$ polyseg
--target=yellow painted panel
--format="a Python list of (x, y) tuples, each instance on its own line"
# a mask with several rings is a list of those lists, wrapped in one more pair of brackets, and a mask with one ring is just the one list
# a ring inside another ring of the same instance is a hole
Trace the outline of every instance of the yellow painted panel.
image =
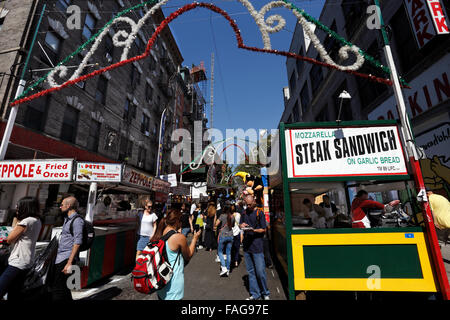
[[(404, 233), (364, 233), (332, 234), (314, 234), (292, 235), (292, 241), (294, 276), (294, 284), (295, 290), (314, 290), (337, 291), (400, 291), (423, 292), (436, 292), (437, 288), (436, 281), (433, 274), (429, 256), (426, 245), (424, 234), (420, 232), (414, 232), (414, 238), (406, 238)], [(419, 258), (423, 274), (423, 279), (315, 279), (306, 279), (305, 276), (303, 250), (303, 246), (338, 245), (369, 245), (372, 244), (416, 244), (418, 250)]]

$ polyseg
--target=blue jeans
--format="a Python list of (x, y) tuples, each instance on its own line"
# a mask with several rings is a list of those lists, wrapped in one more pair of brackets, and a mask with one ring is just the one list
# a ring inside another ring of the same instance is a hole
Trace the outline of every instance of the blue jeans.
[[(244, 257), (248, 274), (249, 274), (249, 289), (251, 296), (256, 299), (260, 299), (261, 295), (265, 296), (269, 296), (270, 294), (267, 284), (264, 257), (264, 253), (252, 253), (244, 252)], [(258, 284), (258, 279), (261, 285), (261, 290)]]
[(191, 229), (189, 228), (184, 228), (182, 229), (182, 233), (186, 238), (187, 236), (191, 231)]
[[(0, 298), (4, 296), (7, 293), (14, 289), (14, 294), (16, 291), (20, 291), (22, 283), (23, 278), (26, 274), (27, 270), (23, 270), (10, 265), (9, 265), (0, 276)], [(8, 301), (11, 298), (8, 294)]]
[[(220, 237), (219, 239), (218, 250), (218, 254), (220, 261), (222, 267), (226, 267), (228, 271), (229, 269), (230, 271), (231, 259), (231, 250), (233, 241), (233, 237), (229, 236), (227, 237)], [(226, 266), (223, 255), (223, 250), (225, 246), (226, 250), (226, 255), (227, 257)]]

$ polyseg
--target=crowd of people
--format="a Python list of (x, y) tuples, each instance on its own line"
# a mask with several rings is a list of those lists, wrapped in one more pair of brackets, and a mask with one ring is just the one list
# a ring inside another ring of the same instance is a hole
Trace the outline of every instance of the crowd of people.
[[(247, 194), (237, 201), (231, 198), (179, 204), (173, 204), (169, 207), (165, 205), (154, 208), (150, 197), (141, 198), (137, 215), (136, 261), (149, 242), (161, 239), (170, 232), (170, 236), (166, 241), (167, 257), (173, 269), (173, 277), (163, 289), (158, 291), (158, 298), (164, 300), (178, 300), (184, 298), (184, 266), (199, 249), (211, 252), (211, 258), (221, 265), (218, 277), (229, 277), (233, 268), (239, 267), (242, 257), (240, 253), (242, 247), (245, 264), (249, 278), (250, 296), (247, 300), (268, 299), (270, 295), (267, 285), (265, 267), (272, 267), (266, 234), (267, 226), (264, 213), (253, 195)], [(18, 297), (35, 258), (36, 243), (42, 227), (42, 221), (38, 200), (31, 197), (26, 197), (18, 201), (16, 218), (7, 240), (11, 250), (6, 268), (0, 268), (0, 300), (6, 293), (11, 301)], [(72, 265), (79, 263), (79, 253), (83, 240), (84, 218), (79, 212), (77, 199), (70, 195), (61, 202), (60, 209), (64, 219), (61, 232), (58, 236), (58, 245), (46, 283), (48, 288), (49, 296), (52, 300), (72, 300), (72, 293), (66, 284), (72, 272)]]
[[(269, 299), (270, 294), (267, 285), (265, 268), (272, 266), (266, 233), (268, 226), (262, 209), (253, 195), (247, 194), (240, 200), (225, 199), (211, 200), (204, 202), (195, 201), (191, 203), (173, 204), (169, 208), (163, 207), (158, 212), (152, 211), (152, 202), (149, 198), (144, 201), (143, 210), (139, 214), (139, 220), (137, 252), (137, 258), (149, 241), (158, 240), (174, 229), (177, 233), (166, 241), (169, 262), (176, 264), (174, 268), (174, 277), (163, 290), (158, 291), (158, 298), (166, 300), (182, 299), (184, 294), (184, 264), (178, 261), (188, 262), (196, 251), (203, 249), (211, 253), (211, 258), (221, 265), (218, 277), (229, 277), (233, 268), (239, 267), (241, 260), (240, 250), (243, 246), (243, 255), (249, 278), (249, 289), (251, 295), (247, 300)], [(189, 245), (190, 233), (192, 237)], [(184, 259), (179, 259), (180, 255)]]

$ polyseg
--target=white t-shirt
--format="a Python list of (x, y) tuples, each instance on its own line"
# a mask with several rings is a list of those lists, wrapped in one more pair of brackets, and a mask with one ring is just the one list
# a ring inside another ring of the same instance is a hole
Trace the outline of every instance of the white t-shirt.
[(150, 215), (143, 214), (140, 227), (140, 235), (143, 236), (149, 236), (149, 237), (153, 235), (153, 224), (158, 218), (156, 214), (155, 213), (151, 213)]
[(190, 211), (191, 216), (197, 208), (196, 204), (194, 202), (191, 206)]
[(35, 253), (35, 249), (36, 243), (40, 233), (42, 224), (40, 220), (36, 218), (32, 217), (28, 217), (19, 222), (17, 225), (22, 226), (26, 228), (23, 234), (14, 242), (10, 256), (8, 260), (8, 264), (17, 268), (23, 270), (27, 269), (31, 267), (33, 263)]
[(232, 230), (233, 232), (233, 236), (235, 236), (239, 235), (241, 230), (240, 229), (239, 225), (241, 216), (240, 213), (236, 212), (235, 215), (235, 224)]

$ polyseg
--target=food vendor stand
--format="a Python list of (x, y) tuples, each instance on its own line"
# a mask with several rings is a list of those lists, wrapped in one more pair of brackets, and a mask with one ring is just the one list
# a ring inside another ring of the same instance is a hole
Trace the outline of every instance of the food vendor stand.
[[(144, 172), (129, 166), (105, 164), (84, 164), (80, 167), (76, 177), (89, 184), (98, 183), (102, 188), (101, 195), (112, 198), (111, 207), (107, 209), (99, 203), (101, 209), (95, 210), (93, 203), (88, 206), (93, 208), (91, 215), (95, 228), (96, 236), (89, 255), (87, 266), (82, 269), (81, 287), (86, 287), (94, 282), (117, 272), (128, 266), (132, 266), (135, 262), (137, 229), (137, 213), (141, 196), (155, 196), (155, 189), (163, 195), (165, 190), (158, 188), (159, 180)], [(82, 174), (86, 170), (91, 171), (90, 180), (86, 181)], [(130, 205), (131, 209), (127, 210), (121, 208), (122, 201)], [(97, 191), (91, 186), (90, 199), (100, 198), (91, 192)], [(113, 166), (121, 166), (119, 170)], [(165, 186), (164, 180), (161, 185)]]
[[(273, 242), (275, 253), (286, 274), (290, 299), (305, 298), (305, 292), (361, 291), (416, 292), (435, 293), (441, 291), (442, 283), (448, 282), (446, 275), (438, 271), (437, 265), (432, 258), (434, 243), (430, 243), (427, 229), (417, 223), (406, 227), (382, 227), (362, 229), (351, 228), (351, 197), (357, 189), (366, 189), (370, 192), (384, 192), (384, 196), (393, 194), (403, 197), (402, 203), (409, 202), (407, 213), (412, 216), (419, 214), (413, 195), (415, 188), (406, 163), (400, 135), (396, 121), (358, 121), (360, 122), (280, 124), (281, 172), (271, 178), (271, 210), (274, 214), (273, 229)], [(347, 217), (347, 229), (344, 223), (332, 229), (314, 229), (302, 213), (305, 209), (302, 205), (302, 199), (309, 198), (314, 204), (316, 197), (327, 193), (337, 204), (343, 217)]]

